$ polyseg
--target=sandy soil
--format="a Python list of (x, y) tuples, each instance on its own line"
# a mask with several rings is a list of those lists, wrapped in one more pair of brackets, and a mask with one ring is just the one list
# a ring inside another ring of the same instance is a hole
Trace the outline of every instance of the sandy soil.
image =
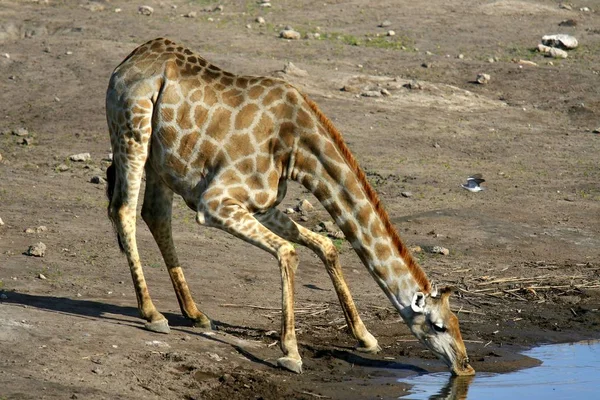
[[(217, 324), (214, 332), (197, 331), (182, 317), (158, 251), (143, 223), (139, 221), (138, 240), (153, 301), (171, 322), (170, 336), (145, 331), (139, 316), (125, 258), (119, 253), (105, 210), (104, 185), (89, 182), (94, 175), (104, 175), (110, 150), (104, 114), (104, 92), (112, 69), (138, 44), (165, 35), (194, 49), (214, 63), (235, 73), (266, 75), (281, 69), (288, 60), (308, 72), (308, 76), (280, 75), (308, 93), (337, 125), (379, 192), (406, 243), (426, 249), (416, 255), (432, 280), (460, 288), (452, 303), (459, 312), (464, 337), (476, 370), (502, 372), (537, 364), (517, 351), (536, 344), (599, 337), (600, 203), (600, 135), (592, 131), (600, 126), (600, 17), (594, 1), (577, 0), (569, 11), (553, 0), (442, 1), (274, 0), (270, 9), (251, 1), (223, 1), (223, 12), (212, 12), (218, 1), (146, 1), (155, 11), (150, 17), (137, 14), (137, 1), (0, 1), (0, 133), (0, 297), (0, 399), (128, 398), (171, 399), (387, 398), (401, 396), (407, 389), (394, 378), (427, 371), (442, 371), (446, 368), (414, 339), (347, 243), (339, 242), (347, 279), (363, 318), (384, 349), (379, 355), (356, 354), (324, 267), (309, 251), (302, 250), (297, 281), (297, 326), (305, 373), (297, 376), (275, 368), (279, 322), (279, 273), (271, 256), (221, 232), (196, 226), (193, 213), (176, 199), (174, 229), (179, 253), (198, 304)], [(576, 35), (581, 45), (564, 60), (551, 60), (533, 51), (543, 35), (560, 32)], [(483, 173), (487, 190), (473, 194), (460, 188), (460, 183), (472, 173)], [(321, 38), (286, 41), (277, 37), (284, 25)], [(293, 207), (303, 198), (317, 202), (300, 187), (293, 185), (282, 207)], [(40, 241), (48, 245), (44, 258), (24, 256), (29, 246)], [(304, 223), (311, 228), (329, 217), (319, 206)], [(387, 88), (390, 97), (363, 97), (360, 92)], [(69, 162), (70, 154), (91, 152), (90, 162)], [(447, 256), (429, 254), (427, 248), (438, 244), (451, 250)], [(487, 85), (472, 83), (481, 71), (492, 76)], [(29, 144), (10, 132), (22, 127), (27, 128)], [(262, 27), (254, 21), (260, 14), (268, 23)], [(574, 26), (558, 26), (564, 20), (575, 20)], [(462, 384), (450, 380), (448, 390)], [(195, 10), (196, 18), (182, 16)], [(377, 27), (386, 19), (390, 27)], [(395, 37), (384, 36), (392, 28)]]

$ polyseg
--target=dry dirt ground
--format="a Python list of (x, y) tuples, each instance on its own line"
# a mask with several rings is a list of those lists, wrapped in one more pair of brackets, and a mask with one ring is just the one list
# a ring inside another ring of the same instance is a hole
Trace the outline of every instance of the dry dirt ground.
[[(303, 249), (296, 282), (298, 335), (305, 366), (302, 376), (275, 369), (279, 323), (280, 283), (276, 262), (267, 254), (225, 234), (195, 225), (194, 214), (176, 199), (174, 230), (179, 254), (198, 304), (215, 322), (215, 332), (194, 330), (181, 315), (160, 255), (143, 222), (138, 222), (139, 244), (152, 297), (171, 322), (170, 336), (146, 332), (138, 315), (126, 260), (119, 252), (105, 210), (104, 185), (89, 182), (93, 175), (104, 175), (110, 150), (104, 114), (104, 93), (111, 71), (137, 44), (165, 35), (192, 48), (214, 63), (235, 73), (266, 75), (281, 69), (290, 60), (309, 75), (280, 75), (308, 93), (339, 128), (384, 201), (405, 243), (426, 249), (416, 255), (432, 280), (459, 288), (452, 301), (476, 370), (501, 372), (535, 364), (517, 353), (529, 345), (600, 337), (600, 255), (600, 135), (592, 131), (600, 126), (600, 9), (594, 0), (574, 0), (569, 11), (554, 0), (372, 0), (274, 0), (270, 9), (252, 0), (223, 1), (223, 11), (213, 11), (216, 1), (1, 1), (0, 6), (0, 219), (0, 399), (128, 398), (135, 399), (361, 398), (398, 397), (406, 390), (394, 378), (427, 371), (444, 371), (444, 366), (415, 341), (347, 243), (339, 241), (345, 273), (365, 322), (380, 341), (383, 352), (367, 356), (355, 352), (326, 272), (314, 255)], [(561, 32), (576, 35), (581, 45), (564, 60), (552, 60), (532, 51), (544, 34)], [(484, 174), (486, 191), (471, 194), (458, 186), (472, 173)], [(305, 34), (320, 33), (320, 38), (289, 41), (277, 38), (286, 24)], [(294, 184), (283, 208), (314, 197)], [(24, 256), (29, 245), (42, 241), (48, 246), (44, 258)], [(304, 223), (311, 228), (329, 217), (319, 206)], [(69, 162), (70, 154), (91, 152), (90, 162)], [(364, 97), (362, 91), (388, 89), (390, 97)], [(426, 252), (434, 244), (450, 249), (447, 257)], [(28, 144), (10, 132), (23, 127), (29, 131)], [(137, 14), (141, 3), (155, 8), (152, 17)], [(487, 85), (473, 83), (480, 71), (492, 76)], [(255, 22), (257, 15), (266, 18), (263, 27)], [(47, 231), (24, 232), (45, 225)], [(390, 27), (377, 27), (386, 19)]]

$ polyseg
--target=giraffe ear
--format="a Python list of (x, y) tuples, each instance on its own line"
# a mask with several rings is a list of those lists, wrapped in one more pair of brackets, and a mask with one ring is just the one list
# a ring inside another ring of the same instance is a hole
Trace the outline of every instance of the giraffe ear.
[(424, 312), (425, 302), (425, 295), (421, 292), (416, 292), (413, 297), (411, 304), (411, 309), (416, 313), (422, 313)]

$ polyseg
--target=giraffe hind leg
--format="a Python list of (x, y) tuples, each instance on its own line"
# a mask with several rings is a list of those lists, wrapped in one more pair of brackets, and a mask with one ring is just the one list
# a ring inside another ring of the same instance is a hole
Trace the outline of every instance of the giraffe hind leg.
[(160, 250), (166, 265), (183, 315), (194, 322), (195, 326), (203, 328), (211, 328), (211, 322), (207, 316), (198, 309), (192, 297), (179, 262), (172, 236), (172, 212), (173, 192), (162, 180), (148, 163), (146, 167), (146, 182), (144, 198), (141, 214), (143, 219), (149, 228)]
[(381, 350), (376, 339), (366, 328), (359, 315), (349, 289), (343, 276), (337, 250), (330, 239), (313, 232), (296, 223), (278, 209), (273, 208), (260, 217), (260, 221), (271, 230), (286, 239), (309, 248), (321, 258), (331, 279), (347, 323), (353, 335), (358, 341), (357, 350), (364, 352), (373, 353)]
[[(126, 126), (133, 126), (128, 123), (121, 126), (109, 123), (114, 156), (111, 172), (108, 170), (108, 176), (114, 175), (114, 181), (107, 191), (110, 196), (108, 210), (108, 214), (116, 229), (120, 246), (128, 261), (141, 317), (147, 321), (145, 325), (146, 329), (161, 333), (166, 333), (170, 331), (167, 320), (161, 313), (157, 311), (150, 297), (144, 276), (136, 242), (136, 212), (139, 193), (142, 180), (144, 165), (148, 155), (149, 140), (151, 129), (150, 124), (140, 127), (133, 132)], [(109, 113), (109, 119), (113, 116)]]

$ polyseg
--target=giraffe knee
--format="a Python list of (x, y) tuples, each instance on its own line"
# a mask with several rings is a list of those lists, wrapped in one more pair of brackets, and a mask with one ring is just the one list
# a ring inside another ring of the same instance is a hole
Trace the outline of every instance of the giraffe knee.
[(279, 248), (278, 252), (278, 258), (281, 264), (286, 266), (290, 268), (293, 273), (296, 271), (299, 263), (297, 253), (294, 247), (291, 243), (287, 243)]
[(322, 258), (324, 262), (327, 266), (332, 265), (336, 265), (339, 257), (339, 253), (332, 240), (324, 236), (322, 244), (321, 249), (323, 253)]

